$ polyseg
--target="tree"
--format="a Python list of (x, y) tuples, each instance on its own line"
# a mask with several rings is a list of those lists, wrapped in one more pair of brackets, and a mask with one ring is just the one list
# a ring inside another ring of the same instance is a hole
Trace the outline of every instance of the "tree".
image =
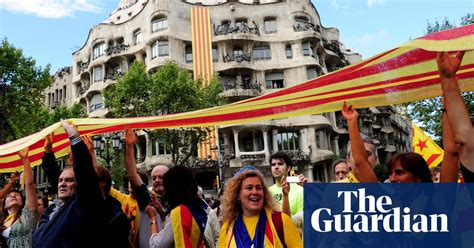
[[(407, 107), (408, 113), (411, 119), (417, 120), (420, 124), (420, 127), (427, 132), (435, 137), (434, 140), (441, 144), (442, 128), (442, 111), (441, 97), (434, 97), (436, 98), (427, 99), (415, 102), (409, 103)], [(427, 25), (426, 34), (427, 34), (457, 27), (446, 18), (441, 22), (437, 20), (432, 23), (428, 22)], [(469, 112), (470, 113), (474, 113), (474, 96), (473, 92), (464, 92), (462, 95)], [(468, 13), (467, 15), (463, 16), (460, 25), (462, 26), (474, 23), (474, 14)], [(474, 116), (471, 114), (471, 120), (474, 120)]]
[[(146, 72), (146, 65), (135, 61), (128, 72), (113, 85), (106, 89), (104, 93), (105, 103), (114, 117), (136, 117), (141, 116), (164, 115), (185, 112), (216, 106), (222, 103), (219, 94), (222, 90), (219, 82), (215, 79), (211, 80), (207, 85), (204, 85), (201, 80), (195, 81), (187, 70), (179, 68), (175, 62), (168, 62), (151, 75)], [(153, 131), (145, 130), (152, 140), (159, 140), (165, 144), (165, 148), (171, 152), (173, 165), (184, 165), (188, 163), (191, 156), (196, 155), (197, 144), (205, 137), (205, 130), (197, 128), (183, 128), (179, 129), (167, 129)]]
[(45, 111), (44, 104), (44, 90), (51, 85), (50, 68), (49, 64), (45, 69), (36, 66), (36, 62), (33, 58), (24, 56), (21, 49), (16, 48), (5, 39), (3, 39), (0, 49), (0, 139), (0, 143), (4, 143), (28, 135), (41, 129), (44, 122)]

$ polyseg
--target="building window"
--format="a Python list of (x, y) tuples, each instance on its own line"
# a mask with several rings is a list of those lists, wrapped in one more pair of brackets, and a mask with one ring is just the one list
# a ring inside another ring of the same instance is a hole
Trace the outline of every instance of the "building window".
[(279, 72), (277, 73), (272, 73), (266, 74), (265, 78), (266, 84), (266, 89), (276, 89), (283, 88), (284, 86), (284, 77), (283, 73)]
[(321, 149), (326, 150), (328, 149), (326, 137), (326, 134), (324, 130), (317, 130), (315, 131), (316, 137), (316, 143), (317, 149)]
[(156, 140), (152, 142), (152, 156), (159, 155), (164, 155), (171, 154), (171, 152), (170, 151), (162, 140)]
[(103, 81), (103, 68), (101, 67), (97, 67), (93, 69), (93, 82), (96, 82)]
[(63, 88), (63, 98), (66, 99), (66, 85), (64, 85)]
[(265, 31), (267, 34), (272, 33), (277, 33), (277, 27), (276, 20), (275, 18), (272, 18), (265, 20), (264, 25)]
[(105, 48), (105, 43), (101, 43), (97, 45), (93, 48), (93, 58), (94, 60), (98, 58), (104, 54)]
[(140, 30), (139, 30), (135, 32), (134, 33), (134, 42), (135, 46), (136, 44), (140, 44), (142, 41), (142, 34)]
[(285, 49), (285, 51), (287, 59), (292, 59), (293, 55), (292, 49), (291, 45), (287, 45)]
[(310, 42), (305, 42), (302, 44), (303, 50), (303, 55), (306, 56), (310, 56), (315, 57), (314, 48), (313, 44)]
[(192, 46), (191, 45), (187, 45), (185, 48), (185, 59), (187, 63), (191, 63), (193, 60)]
[(216, 47), (212, 47), (212, 56), (213, 62), (218, 62), (218, 52)]
[(316, 78), (318, 76), (316, 68), (312, 67), (314, 68), (307, 68), (307, 78), (308, 80)]
[(169, 54), (169, 45), (168, 41), (156, 41), (153, 46), (152, 49), (152, 59), (158, 57), (168, 56)]
[(151, 26), (152, 24), (152, 33), (164, 30), (168, 28), (168, 23), (167, 18), (160, 18), (152, 21)]
[(304, 17), (296, 17), (295, 20), (297, 26), (300, 25), (298, 26), (302, 27), (306, 26), (307, 23), (309, 23), (308, 18)]
[(91, 98), (90, 103), (90, 112), (92, 112), (98, 109), (103, 109), (105, 107), (103, 101), (102, 95), (100, 94), (96, 94)]
[(262, 132), (256, 131), (244, 131), (240, 133), (239, 134), (239, 147), (240, 151), (244, 152), (263, 151), (264, 149), (263, 140), (263, 136)]
[(254, 60), (270, 60), (271, 58), (271, 50), (269, 46), (260, 46), (253, 48), (252, 56)]
[(281, 132), (277, 133), (277, 137), (278, 150), (283, 151), (294, 151), (299, 150), (299, 137), (298, 132)]

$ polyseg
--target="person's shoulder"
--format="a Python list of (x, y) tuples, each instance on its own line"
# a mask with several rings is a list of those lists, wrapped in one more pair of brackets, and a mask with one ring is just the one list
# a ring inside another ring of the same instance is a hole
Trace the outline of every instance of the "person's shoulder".
[(347, 177), (343, 179), (338, 181), (334, 181), (333, 183), (350, 183), (349, 177), (348, 179)]
[(276, 183), (272, 185), (268, 188), (270, 191), (276, 191), (280, 189), (281, 189)]

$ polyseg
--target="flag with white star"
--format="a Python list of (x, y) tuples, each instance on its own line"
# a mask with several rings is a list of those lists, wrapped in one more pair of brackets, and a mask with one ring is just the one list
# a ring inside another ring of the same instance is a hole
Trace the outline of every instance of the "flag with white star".
[(412, 122), (413, 130), (413, 152), (417, 153), (423, 156), (430, 168), (435, 167), (441, 163), (443, 159), (444, 152), (442, 148), (437, 145), (424, 131), (413, 123)]

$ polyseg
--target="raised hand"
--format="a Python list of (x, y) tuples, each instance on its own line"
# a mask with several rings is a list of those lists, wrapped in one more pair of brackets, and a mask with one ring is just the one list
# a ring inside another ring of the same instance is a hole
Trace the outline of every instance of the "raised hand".
[(300, 174), (299, 176), (298, 174), (299, 180), (299, 182), (297, 184), (303, 187), (305, 183), (309, 182), (309, 179), (302, 174)]
[(28, 159), (29, 148), (27, 147), (23, 149), (18, 152), (18, 154), (21, 159)]
[(21, 172), (17, 171), (13, 173), (12, 172), (10, 180), (12, 183), (16, 183), (20, 178), (20, 173)]
[(281, 179), (281, 183), (282, 193), (284, 195), (288, 195), (290, 191), (290, 184), (286, 181), (286, 177), (284, 174)]
[(463, 51), (458, 51), (457, 53), (451, 54), (447, 52), (439, 52), (436, 59), (439, 71), (441, 78), (454, 78), (455, 75), (459, 68), (463, 58), (465, 52)]
[(94, 153), (94, 148), (92, 140), (90, 135), (86, 135), (82, 137), (82, 139), (88, 148), (88, 149), (91, 154)]
[(351, 105), (347, 106), (347, 103), (344, 101), (341, 112), (342, 112), (343, 117), (348, 121), (353, 120), (358, 118), (358, 114), (354, 107)]
[(52, 153), (53, 151), (53, 146), (54, 134), (53, 132), (49, 134), (45, 137), (44, 146), (43, 146), (46, 153)]
[(137, 135), (136, 134), (133, 130), (129, 129), (126, 129), (125, 142), (127, 146), (131, 146), (135, 145), (137, 139)]
[(76, 128), (75, 127), (64, 120), (61, 120), (61, 123), (64, 129), (68, 136), (68, 137), (79, 136), (79, 134)]

